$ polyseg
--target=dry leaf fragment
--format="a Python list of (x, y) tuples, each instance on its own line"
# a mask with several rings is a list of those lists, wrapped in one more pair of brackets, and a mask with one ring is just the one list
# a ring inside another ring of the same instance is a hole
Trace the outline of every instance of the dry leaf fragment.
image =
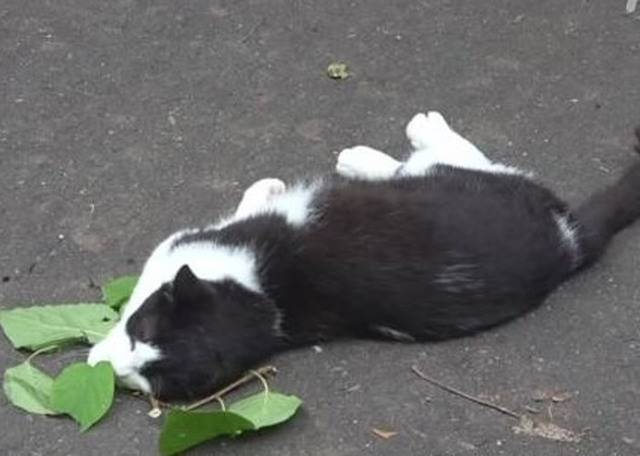
[(372, 428), (372, 432), (377, 436), (381, 438), (386, 440), (389, 439), (399, 433), (396, 431), (389, 431), (381, 430), (376, 428)]
[(574, 396), (569, 392), (562, 392), (560, 393), (554, 394), (551, 398), (551, 400), (555, 403), (563, 402), (572, 398)]
[(531, 395), (531, 399), (536, 402), (543, 402), (549, 399), (551, 393), (545, 390), (534, 390)]
[(332, 79), (342, 80), (347, 78), (350, 74), (347, 64), (340, 62), (332, 62), (327, 68), (327, 76)]
[(512, 428), (516, 434), (525, 434), (531, 436), (538, 436), (550, 440), (573, 443), (581, 442), (581, 435), (550, 422), (535, 421), (524, 415), (520, 417), (520, 423)]

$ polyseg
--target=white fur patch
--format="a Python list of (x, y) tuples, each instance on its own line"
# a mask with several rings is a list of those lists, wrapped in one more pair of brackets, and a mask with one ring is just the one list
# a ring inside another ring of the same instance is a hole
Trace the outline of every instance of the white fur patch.
[(577, 238), (577, 227), (570, 223), (566, 215), (554, 214), (554, 219), (557, 225), (562, 241), (566, 248), (568, 248), (571, 254), (573, 267), (577, 267), (580, 260), (580, 255), (579, 244)]
[(142, 304), (145, 300), (163, 284), (173, 280), (178, 270), (184, 265), (188, 265), (194, 274), (200, 279), (212, 281), (227, 279), (232, 279), (253, 291), (260, 292), (259, 282), (256, 270), (256, 262), (255, 255), (248, 248), (223, 246), (204, 241), (174, 245), (178, 240), (185, 235), (197, 232), (197, 230), (184, 230), (172, 235), (160, 244), (154, 251), (144, 266), (143, 271), (130, 299), (123, 312), (123, 320), (128, 319)]
[(313, 210), (312, 205), (313, 200), (316, 193), (322, 185), (321, 181), (316, 181), (310, 184), (299, 184), (295, 185), (290, 189), (272, 199), (261, 212), (273, 212), (283, 215), (289, 224), (296, 226), (304, 225), (311, 218)]

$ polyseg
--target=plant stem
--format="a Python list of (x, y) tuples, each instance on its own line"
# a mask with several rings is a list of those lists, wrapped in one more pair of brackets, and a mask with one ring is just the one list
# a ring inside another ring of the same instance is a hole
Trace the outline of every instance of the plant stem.
[(39, 349), (30, 354), (26, 360), (26, 362), (31, 362), (32, 359), (41, 354), (44, 353), (51, 351), (58, 348), (58, 345), (49, 345), (51, 346), (46, 346)]
[(214, 400), (218, 400), (223, 396), (233, 390), (257, 377), (264, 381), (262, 375), (276, 372), (276, 368), (273, 366), (264, 366), (248, 373), (236, 381), (225, 387), (213, 394), (189, 405), (182, 407), (182, 410), (186, 411), (190, 411), (205, 405)]

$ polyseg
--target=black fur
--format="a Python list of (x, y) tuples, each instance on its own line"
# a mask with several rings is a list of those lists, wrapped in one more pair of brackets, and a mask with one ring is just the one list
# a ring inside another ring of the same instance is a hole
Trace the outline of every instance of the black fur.
[[(401, 178), (382, 182), (345, 181), (326, 186), (314, 200), (315, 214), (311, 222), (296, 229), (278, 215), (263, 215), (235, 223), (220, 230), (210, 229), (183, 236), (176, 244), (206, 242), (247, 246), (256, 252), (263, 296), (230, 281), (212, 283), (198, 280), (185, 265), (173, 281), (154, 293), (129, 320), (127, 330), (133, 340), (147, 341), (160, 348), (164, 356), (141, 371), (150, 380), (155, 396), (168, 400), (196, 398), (211, 392), (282, 349), (343, 337), (383, 337), (396, 331), (418, 341), (437, 340), (469, 335), (517, 317), (539, 305), (549, 293), (572, 274), (596, 261), (613, 235), (640, 216), (640, 165), (634, 164), (616, 184), (591, 198), (574, 212), (548, 190), (521, 176), (489, 173), (439, 166), (426, 177)], [(577, 250), (563, 239), (555, 219), (564, 215), (577, 229)]]

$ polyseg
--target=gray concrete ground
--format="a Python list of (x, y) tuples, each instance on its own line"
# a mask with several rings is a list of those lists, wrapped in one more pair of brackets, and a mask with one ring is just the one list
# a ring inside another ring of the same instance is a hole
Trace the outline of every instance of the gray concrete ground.
[[(152, 246), (175, 228), (208, 222), (238, 201), (243, 188), (256, 179), (274, 175), (289, 180), (312, 173), (330, 173), (339, 149), (361, 142), (400, 155), (406, 152), (403, 125), (417, 110), (438, 109), (492, 157), (529, 169), (572, 202), (609, 181), (631, 160), (632, 127), (640, 121), (640, 20), (624, 14), (624, 1), (394, 0), (133, 1), (65, 0), (53, 2), (3, 0), (0, 4), (0, 275), (0, 307), (96, 299), (100, 293), (89, 285), (119, 274), (136, 272)], [(405, 345), (365, 342), (342, 343), (285, 354), (274, 359), (281, 372), (273, 386), (305, 399), (304, 411), (287, 426), (240, 441), (213, 443), (194, 454), (333, 455), (640, 455), (640, 225), (619, 236), (600, 265), (563, 287), (545, 306), (525, 318), (482, 336), (438, 344)], [(0, 399), (0, 455), (153, 455), (160, 425), (146, 416), (146, 403), (123, 396), (103, 423), (82, 436), (70, 420), (28, 416)], [(410, 372), (413, 364), (450, 385), (521, 411), (533, 406), (560, 426), (585, 433), (582, 442), (572, 445), (513, 433), (514, 420), (430, 386)], [(325, 77), (325, 67), (335, 59), (349, 62), (354, 76), (338, 83)], [(0, 337), (0, 371), (24, 359)], [(570, 392), (573, 397), (561, 403), (535, 402), (536, 391)], [(61, 359), (43, 357), (41, 363), (53, 372), (80, 353)], [(373, 427), (399, 432), (387, 441), (372, 434)]]

